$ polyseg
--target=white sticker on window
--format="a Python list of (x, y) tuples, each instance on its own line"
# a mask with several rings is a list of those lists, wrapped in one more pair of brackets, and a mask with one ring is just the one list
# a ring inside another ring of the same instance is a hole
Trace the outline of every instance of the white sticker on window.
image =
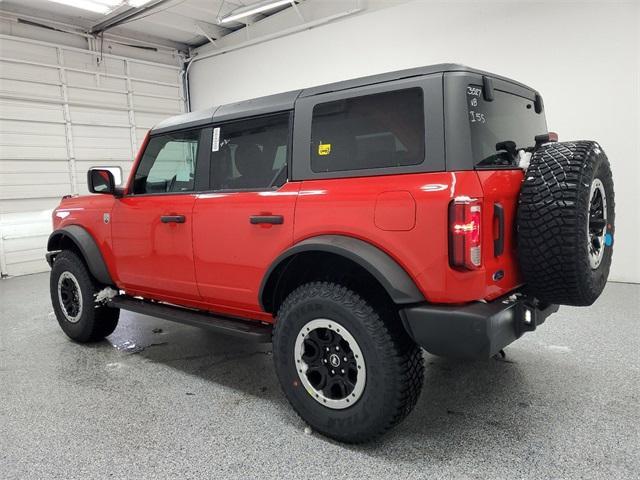
[(212, 151), (215, 152), (219, 151), (220, 135), (220, 128), (218, 127), (213, 129), (212, 144)]

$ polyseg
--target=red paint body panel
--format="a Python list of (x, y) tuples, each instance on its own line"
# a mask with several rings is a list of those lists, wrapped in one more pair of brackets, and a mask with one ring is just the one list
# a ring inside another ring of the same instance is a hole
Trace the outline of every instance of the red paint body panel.
[[(230, 315), (256, 318), (271, 321), (273, 316), (263, 313), (258, 301), (259, 288), (266, 271), (277, 256), (293, 244), (294, 212), (301, 182), (291, 182), (276, 191), (215, 193), (198, 195), (194, 210), (194, 239), (193, 244), (198, 285), (201, 297), (213, 309)], [(283, 223), (278, 225), (264, 224), (251, 224), (249, 218), (254, 215), (282, 215)]]
[[(116, 260), (116, 268), (121, 286), (124, 290), (140, 292), (149, 295), (161, 295), (174, 301), (189, 300), (200, 300), (195, 278), (192, 242), (193, 219), (192, 212), (196, 198), (196, 194), (179, 194), (175, 195), (148, 195), (126, 196), (116, 200), (112, 212), (112, 247)], [(184, 215), (185, 223), (161, 223), (162, 215)]]
[(112, 249), (111, 236), (111, 224), (104, 222), (104, 214), (110, 214), (116, 199), (110, 195), (88, 195), (82, 196), (63, 198), (59, 206), (53, 212), (52, 217), (54, 230), (71, 225), (79, 225), (86, 229), (95, 240), (100, 249), (112, 279), (118, 283), (118, 278)]
[[(520, 285), (521, 281), (517, 263), (515, 222), (517, 206), (524, 171), (517, 169), (511, 170), (494, 170), (478, 171), (478, 176), (482, 185), (484, 198), (483, 211), (483, 264), (486, 275), (485, 281), (487, 286), (485, 299), (491, 300)], [(504, 254), (496, 257), (493, 250), (494, 239), (497, 238), (497, 222), (494, 216), (494, 204), (500, 204), (504, 210), (505, 220)], [(492, 276), (498, 271), (502, 271), (504, 276), (501, 280), (495, 281)]]
[[(498, 284), (486, 280), (491, 274), (483, 267), (474, 271), (460, 272), (449, 267), (448, 250), (448, 205), (453, 198), (460, 196), (482, 198), (483, 190), (477, 173), (473, 171), (399, 175), (380, 177), (369, 177), (305, 181), (300, 192), (296, 213), (294, 243), (315, 236), (325, 234), (338, 234), (352, 236), (371, 243), (383, 250), (398, 262), (414, 280), (427, 300), (434, 303), (461, 303), (496, 296), (515, 288), (507, 278)], [(374, 217), (375, 201), (382, 192), (409, 192), (415, 200), (416, 208), (415, 226), (410, 231), (384, 231), (375, 226)]]
[(382, 230), (389, 231), (407, 231), (411, 230), (415, 227), (416, 215), (416, 207), (415, 200), (408, 191), (392, 191), (379, 194), (376, 201), (374, 216), (374, 222), (376, 227)]
[[(513, 227), (522, 174), (520, 170), (448, 172), (290, 182), (277, 191), (111, 197), (98, 195), (65, 199), (53, 215), (56, 228), (72, 224), (82, 225), (93, 235), (101, 249), (111, 275), (119, 287), (131, 294), (256, 320), (272, 321), (272, 317), (261, 310), (258, 297), (260, 283), (274, 259), (293, 244), (314, 236), (329, 234), (347, 235), (372, 243), (395, 259), (414, 280), (427, 300), (434, 303), (462, 303), (480, 299), (493, 299), (517, 287), (520, 283), (516, 262)], [(448, 265), (448, 204), (458, 195), (483, 199), (483, 259), (481, 268), (473, 271), (458, 271)], [(498, 258), (493, 256), (494, 225), (493, 205), (496, 201), (504, 205), (506, 220), (505, 254)], [(254, 225), (249, 222), (250, 215), (283, 215), (283, 225)], [(160, 215), (184, 214), (185, 224), (162, 224)], [(492, 274), (502, 269), (505, 277), (495, 282)], [(111, 223), (104, 224), (104, 213), (111, 214)]]

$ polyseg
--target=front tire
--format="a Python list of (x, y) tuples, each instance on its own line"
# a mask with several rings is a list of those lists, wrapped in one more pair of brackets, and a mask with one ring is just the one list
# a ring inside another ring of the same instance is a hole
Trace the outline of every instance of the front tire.
[(118, 323), (119, 315), (119, 309), (95, 304), (95, 296), (100, 287), (90, 274), (83, 261), (72, 251), (63, 251), (55, 257), (50, 278), (50, 291), (52, 303), (56, 317), (60, 326), (67, 336), (73, 340), (82, 343), (100, 340), (109, 335), (114, 331)]
[(409, 339), (393, 309), (375, 308), (355, 292), (341, 285), (325, 282), (315, 282), (302, 285), (287, 297), (279, 310), (273, 338), (273, 348), (276, 371), (284, 393), (296, 412), (315, 430), (331, 438), (348, 443), (362, 443), (381, 435), (404, 419), (415, 406), (421, 390), (424, 373), (421, 349)]

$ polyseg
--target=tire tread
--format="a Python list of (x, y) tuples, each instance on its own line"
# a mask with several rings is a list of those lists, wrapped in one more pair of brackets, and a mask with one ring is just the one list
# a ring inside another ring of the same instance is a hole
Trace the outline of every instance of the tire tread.
[[(571, 305), (591, 305), (601, 292), (608, 275), (611, 253), (606, 254), (602, 265), (604, 281), (600, 278), (593, 281), (586, 246), (586, 226), (588, 222), (590, 185), (596, 173), (604, 183), (611, 186), (607, 196), (608, 207), (613, 211), (614, 203), (611, 172), (607, 158), (599, 145), (592, 141), (577, 141), (573, 142), (549, 143), (540, 147), (533, 155), (521, 189), (517, 215), (517, 243), (519, 265), (528, 289), (543, 302)], [(613, 225), (613, 218), (609, 218), (609, 222)]]
[[(422, 350), (406, 335), (399, 318), (391, 318), (387, 315), (382, 316), (360, 295), (346, 287), (332, 282), (319, 281), (305, 284), (297, 288), (285, 299), (278, 312), (278, 319), (285, 319), (293, 307), (301, 302), (317, 297), (341, 304), (352, 312), (365, 327), (377, 348), (384, 352), (385, 358), (392, 358), (389, 366), (396, 381), (388, 382), (385, 398), (391, 399), (388, 403), (384, 419), (371, 431), (357, 435), (343, 436), (340, 440), (349, 443), (362, 443), (382, 435), (402, 421), (414, 409), (420, 394), (424, 377), (424, 368)], [(274, 342), (276, 342), (280, 322), (276, 322), (274, 329)]]

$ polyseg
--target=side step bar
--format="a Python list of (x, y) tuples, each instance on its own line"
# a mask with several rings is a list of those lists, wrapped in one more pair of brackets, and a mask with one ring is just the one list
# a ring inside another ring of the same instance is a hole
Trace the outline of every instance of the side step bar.
[(258, 322), (227, 317), (217, 316), (199, 311), (138, 299), (121, 295), (113, 298), (108, 302), (109, 306), (184, 324), (204, 328), (235, 337), (240, 337), (258, 342), (271, 342), (272, 326)]

